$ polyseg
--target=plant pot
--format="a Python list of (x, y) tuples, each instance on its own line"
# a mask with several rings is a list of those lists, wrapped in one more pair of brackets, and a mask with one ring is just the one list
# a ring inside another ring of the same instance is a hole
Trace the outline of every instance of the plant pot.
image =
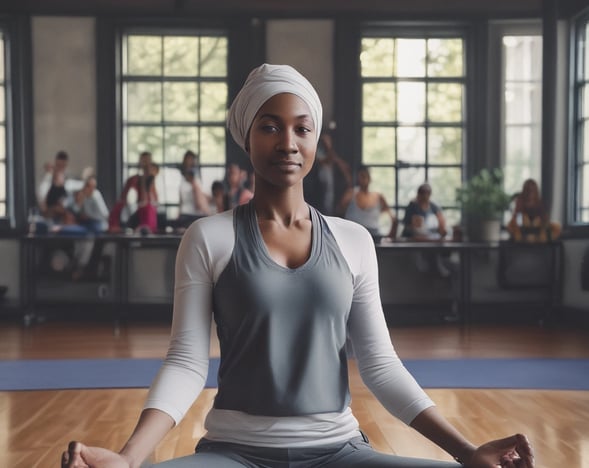
[(484, 219), (480, 220), (473, 220), (469, 222), (468, 229), (468, 240), (478, 242), (499, 242), (501, 235), (501, 220), (497, 219)]

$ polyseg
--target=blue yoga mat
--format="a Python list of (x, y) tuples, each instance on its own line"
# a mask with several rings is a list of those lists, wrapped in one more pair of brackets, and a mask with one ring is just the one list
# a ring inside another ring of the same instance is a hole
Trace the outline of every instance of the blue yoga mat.
[[(452, 359), (450, 360), (404, 360), (405, 365), (423, 388), (482, 388), (589, 390), (589, 359)], [(100, 388), (144, 388), (149, 387), (161, 364), (160, 359), (76, 359), (74, 360), (32, 360), (0, 361), (0, 391), (19, 390), (89, 389)], [(219, 360), (215, 358), (210, 361), (208, 378), (205, 387), (216, 387)]]
[[(21, 390), (91, 389), (106, 388), (145, 388), (149, 387), (162, 363), (162, 359), (68, 359), (66, 360), (30, 360), (0, 361), (0, 391)], [(219, 358), (211, 358), (209, 365), (209, 371), (205, 386), (209, 388), (217, 386), (217, 375), (219, 364)]]

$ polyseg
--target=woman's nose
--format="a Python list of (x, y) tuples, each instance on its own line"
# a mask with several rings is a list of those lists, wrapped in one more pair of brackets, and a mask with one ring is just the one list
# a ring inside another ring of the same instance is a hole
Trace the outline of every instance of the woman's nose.
[(283, 131), (280, 135), (279, 140), (277, 144), (277, 150), (282, 151), (289, 153), (294, 153), (298, 152), (298, 148), (296, 142), (296, 134), (292, 131)]

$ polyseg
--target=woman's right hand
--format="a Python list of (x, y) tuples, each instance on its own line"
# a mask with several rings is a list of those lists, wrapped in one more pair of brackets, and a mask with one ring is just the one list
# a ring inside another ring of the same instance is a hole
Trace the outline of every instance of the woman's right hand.
[(62, 453), (61, 462), (61, 468), (130, 468), (130, 463), (122, 455), (100, 447), (90, 447), (76, 441), (71, 441), (68, 446), (68, 449)]

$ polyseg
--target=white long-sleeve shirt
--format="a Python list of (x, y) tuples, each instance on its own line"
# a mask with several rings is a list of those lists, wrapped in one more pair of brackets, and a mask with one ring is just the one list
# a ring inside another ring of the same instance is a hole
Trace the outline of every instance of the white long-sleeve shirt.
[[(184, 235), (177, 254), (173, 321), (170, 346), (166, 359), (151, 388), (145, 406), (163, 411), (179, 422), (202, 390), (207, 377), (214, 288), (221, 274), (230, 262), (236, 244), (232, 210), (194, 222)], [(422, 411), (434, 404), (402, 365), (392, 345), (380, 301), (377, 260), (373, 240), (365, 229), (354, 223), (338, 218), (325, 217), (325, 221), (347, 263), (352, 276), (352, 299), (347, 320), (347, 330), (363, 381), (389, 412), (408, 424)], [(341, 411), (278, 417), (249, 414), (242, 411), (212, 408), (206, 420), (207, 438), (250, 445), (272, 447), (302, 447), (342, 442), (358, 434), (358, 423), (348, 406)]]

